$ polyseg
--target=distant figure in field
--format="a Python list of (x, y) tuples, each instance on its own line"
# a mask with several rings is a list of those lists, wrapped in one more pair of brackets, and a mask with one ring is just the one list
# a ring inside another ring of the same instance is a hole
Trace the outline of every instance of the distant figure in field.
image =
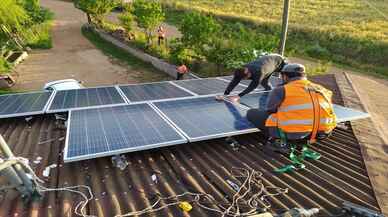
[(165, 39), (165, 31), (163, 27), (161, 26), (159, 26), (157, 31), (158, 35), (158, 45), (162, 45), (161, 44)]

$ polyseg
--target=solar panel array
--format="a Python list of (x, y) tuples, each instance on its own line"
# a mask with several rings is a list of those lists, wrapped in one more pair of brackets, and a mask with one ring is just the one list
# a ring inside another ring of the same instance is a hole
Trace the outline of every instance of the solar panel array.
[(44, 114), (46, 106), (53, 92), (47, 91), (42, 91), (40, 92), (24, 93), (14, 94), (0, 95), (0, 118), (6, 118), (31, 115), (40, 114)]
[(125, 104), (126, 103), (114, 85), (110, 87), (106, 87), (90, 88), (81, 89), (67, 90), (57, 91), (53, 100), (49, 108), (49, 112), (56, 112), (67, 111), (74, 108), (87, 108), (99, 106), (104, 105)]
[[(126, 85), (68, 90), (52, 92), (44, 91), (31, 93), (0, 95), (0, 118), (69, 111), (69, 122), (67, 132), (64, 161), (68, 162), (94, 158), (190, 142), (254, 132), (259, 131), (246, 118), (246, 113), (249, 108), (265, 109), (269, 92), (263, 91), (249, 94), (241, 98), (240, 104), (233, 104), (227, 101), (221, 102), (215, 100), (214, 95), (223, 94), (231, 77), (221, 77), (217, 78), (162, 82), (133, 85)], [(340, 122), (369, 117), (368, 114), (340, 106), (334, 105), (334, 110)], [(250, 81), (241, 81), (247, 85), (238, 85), (234, 91), (238, 92), (244, 90)], [(280, 83), (279, 78), (271, 78), (271, 82), (274, 86)]]

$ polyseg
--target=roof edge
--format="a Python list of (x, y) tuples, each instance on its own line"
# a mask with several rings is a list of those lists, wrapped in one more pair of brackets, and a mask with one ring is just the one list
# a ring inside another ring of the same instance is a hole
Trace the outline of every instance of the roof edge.
[[(386, 216), (388, 216), (388, 184), (387, 186), (388, 180), (386, 169), (377, 164), (376, 161), (384, 161), (385, 153), (383, 146), (387, 143), (371, 117), (371, 118), (355, 121), (351, 121), (351, 124), (354, 134), (359, 142), (361, 151), (369, 178), (379, 206), (382, 212)], [(336, 73), (335, 78), (342, 97), (344, 102), (345, 106), (369, 112), (367, 106), (363, 103), (362, 98), (346, 72), (341, 73)]]

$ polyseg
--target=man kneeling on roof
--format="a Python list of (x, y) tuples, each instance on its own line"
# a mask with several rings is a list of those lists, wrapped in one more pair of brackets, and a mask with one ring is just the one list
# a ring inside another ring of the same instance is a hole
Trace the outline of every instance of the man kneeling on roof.
[(273, 88), (269, 82), (270, 77), (273, 73), (278, 72), (287, 64), (286, 58), (278, 54), (267, 54), (261, 56), (257, 59), (239, 68), (234, 71), (234, 76), (232, 80), (227, 87), (224, 93), (224, 96), (216, 96), (217, 100), (222, 100), (232, 92), (235, 87), (239, 84), (241, 80), (251, 80), (249, 86), (242, 92), (235, 96), (229, 96), (228, 99), (237, 103), (241, 97), (251, 92), (257, 88), (260, 83), (266, 90), (270, 90)]
[(332, 92), (317, 84), (315, 84), (307, 80), (304, 66), (300, 64), (287, 64), (280, 72), (285, 85), (277, 87), (270, 92), (265, 110), (251, 109), (247, 112), (247, 119), (251, 121), (255, 126), (261, 130), (268, 140), (267, 144), (272, 146), (269, 147), (278, 152), (285, 154), (289, 153), (290, 147), (286, 144), (282, 144), (279, 140), (283, 134), (288, 141), (296, 141), (305, 140), (313, 143), (318, 139), (323, 139), (329, 136), (331, 132), (336, 126), (336, 117), (333, 110), (332, 99)]

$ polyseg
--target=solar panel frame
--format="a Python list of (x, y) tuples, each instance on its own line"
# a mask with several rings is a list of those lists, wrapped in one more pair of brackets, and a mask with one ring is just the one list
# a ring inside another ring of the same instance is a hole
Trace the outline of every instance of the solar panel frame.
[[(219, 138), (238, 135), (252, 133), (261, 131), (257, 128), (253, 126), (255, 125), (252, 124), (247, 120), (248, 124), (251, 124), (252, 126), (252, 128), (241, 130), (236, 130), (227, 132), (211, 134), (203, 136), (194, 136), (196, 137), (191, 136), (178, 124), (172, 119), (174, 118), (170, 118), (168, 114), (158, 107), (158, 103), (169, 102), (167, 101), (163, 101), (159, 102), (154, 102), (152, 103), (156, 110), (158, 110), (161, 114), (163, 116), (168, 120), (169, 120), (174, 127), (178, 130), (180, 130), (183, 135), (191, 142), (194, 142), (206, 140)], [(224, 103), (226, 103), (237, 108), (243, 109), (241, 107), (230, 102), (225, 101)], [(207, 95), (203, 96), (201, 96), (193, 98), (191, 99), (211, 98), (211, 96)], [(185, 100), (189, 100), (187, 99), (179, 99), (177, 100), (171, 100), (171, 102), (181, 101)], [(215, 99), (214, 102), (216, 102)]]
[[(117, 86), (118, 85), (113, 85), (115, 86), (106, 86), (90, 87), (86, 88), (78, 89), (67, 90), (55, 91), (55, 95), (52, 99), (47, 107), (46, 113), (50, 114), (51, 113), (56, 113), (67, 112), (71, 110), (83, 109), (87, 109), (100, 108), (113, 106), (120, 105), (125, 105), (129, 103), (125, 100), (128, 100), (121, 94), (123, 94)], [(55, 97), (61, 92), (80, 91), (94, 89), (99, 89), (101, 88), (114, 88), (114, 89), (118, 94), (121, 97), (119, 98), (123, 101), (121, 103), (103, 104), (87, 106), (79, 107), (76, 106), (72, 107), (57, 109), (53, 109), (53, 104), (55, 100)]]
[[(190, 97), (195, 96), (196, 94), (185, 89), (177, 85), (170, 81), (163, 81), (161, 82), (155, 82), (136, 84), (118, 85), (117, 87), (123, 94), (123, 95), (128, 103), (129, 104), (141, 102), (150, 102), (167, 100), (174, 99)], [(132, 86), (142, 87), (144, 90), (144, 92), (147, 92), (146, 88), (149, 87), (148, 91), (155, 87), (150, 86), (153, 85), (161, 85), (163, 89), (167, 89), (172, 87), (176, 88), (177, 92), (180, 96), (176, 96), (172, 97), (167, 94), (163, 95), (163, 93), (161, 94), (159, 98), (153, 98), (153, 96), (146, 94), (145, 98), (149, 97), (147, 98), (149, 99), (138, 100), (131, 96), (128, 95), (131, 94), (137, 94), (135, 93), (139, 90), (130, 90), (128, 89)], [(128, 92), (130, 91), (131, 93)]]
[[(335, 104), (333, 104), (334, 113), (336, 114), (337, 118), (337, 123), (345, 122), (349, 121), (353, 121), (361, 119), (368, 118), (370, 117), (370, 114), (365, 112), (363, 112), (350, 108), (342, 106)], [(340, 117), (339, 113), (342, 113), (342, 111), (347, 112), (352, 112), (356, 114), (358, 114), (349, 118), (341, 117)]]
[[(271, 76), (270, 81), (273, 87), (275, 87), (282, 83), (281, 79), (275, 76)], [(230, 82), (233, 78), (233, 76), (224, 76), (220, 77), (216, 77), (219, 79), (223, 80), (227, 82)], [(240, 85), (247, 87), (248, 87), (251, 80), (241, 80)], [(254, 90), (255, 92), (259, 91), (263, 91), (264, 88), (260, 86), (260, 84), (259, 83), (259, 87)]]
[[(7, 114), (0, 114), (0, 119), (7, 118), (19, 117), (35, 115), (44, 114), (46, 110), (50, 99), (53, 97), (54, 93), (53, 91), (31, 91), (33, 92), (22, 93), (6, 94), (0, 95), (0, 98), (7, 96), (29, 95), (40, 93), (45, 94), (45, 93), (49, 93), (50, 94), (45, 101), (44, 105), (41, 106), (41, 109), (28, 112), (11, 113)], [(0, 103), (3, 102), (2, 100)], [(26, 102), (25, 100), (24, 103)]]
[[(176, 81), (172, 81), (174, 84), (179, 86), (183, 89), (194, 94), (198, 96), (211, 96), (223, 94), (228, 84), (228, 81), (221, 79), (213, 77), (214, 78), (208, 78), (194, 79), (182, 80)], [(187, 83), (199, 81), (210, 81), (208, 80), (213, 80), (216, 82), (218, 81), (224, 83), (225, 85), (223, 88), (218, 91), (214, 91), (210, 93), (201, 93), (203, 92), (197, 89), (193, 90), (194, 89), (189, 89), (189, 87), (183, 85), (186, 83)], [(244, 85), (238, 84), (240, 85), (236, 86), (234, 91), (232, 91), (232, 94), (234, 94), (244, 90), (247, 87)]]
[[(151, 144), (143, 146), (133, 147), (124, 148), (110, 151), (101, 152), (93, 154), (84, 155), (72, 157), (68, 157), (69, 153), (69, 144), (71, 121), (72, 113), (81, 110), (86, 110), (84, 109), (74, 109), (69, 111), (67, 130), (65, 139), (64, 156), (63, 160), (66, 163), (103, 157), (105, 157), (122, 154), (139, 151), (147, 150), (151, 149), (164, 147), (171, 146), (179, 144), (184, 144), (189, 142), (179, 129), (176, 129), (174, 125), (159, 113), (159, 111), (155, 110), (154, 106), (150, 103), (146, 103), (139, 103), (128, 105), (114, 105), (109, 107), (113, 107), (128, 106), (143, 104), (149, 106), (167, 125), (171, 127), (171, 129), (175, 131), (180, 138), (180, 139), (176, 140), (158, 143)], [(91, 108), (94, 109), (100, 109), (105, 107), (99, 108)]]

